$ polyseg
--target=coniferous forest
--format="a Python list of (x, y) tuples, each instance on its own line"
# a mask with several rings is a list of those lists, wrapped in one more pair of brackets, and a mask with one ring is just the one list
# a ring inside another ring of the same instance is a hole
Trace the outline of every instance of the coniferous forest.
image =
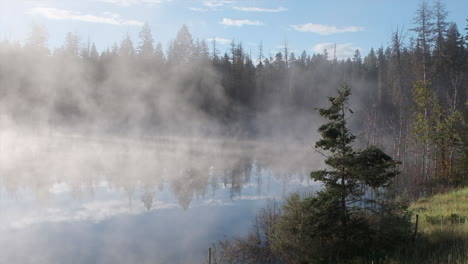
[[(385, 262), (391, 251), (407, 257), (407, 264), (422, 261), (423, 252), (439, 252), (429, 239), (409, 248), (422, 255), (412, 255), (398, 245), (418, 241), (417, 229), (410, 213), (428, 211), (427, 200), (421, 201), (408, 210), (407, 204), (423, 197), (466, 187), (468, 183), (468, 17), (464, 26), (451, 23), (443, 1), (422, 2), (415, 11), (413, 24), (396, 28), (384, 42), (387, 46), (374, 47), (365, 55), (358, 49), (350, 59), (337, 59), (335, 50), (325, 50), (321, 53), (291, 52), (287, 44), (276, 54), (266, 53), (260, 38), (257, 50), (252, 52), (241, 42), (233, 41), (225, 52), (216, 42), (197, 39), (184, 24), (169, 44), (162, 46), (148, 24), (142, 27), (137, 40), (127, 35), (110, 47), (99, 47), (74, 31), (67, 34), (61, 47), (49, 48), (47, 28), (38, 24), (32, 25), (28, 38), (23, 42), (4, 40), (0, 42), (0, 130), (11, 125), (46, 134), (53, 130), (68, 134), (154, 139), (167, 136), (248, 139), (270, 142), (289, 141), (309, 146), (325, 156), (324, 162), (331, 170), (311, 169), (311, 179), (321, 182), (325, 186), (315, 197), (303, 197), (299, 194), (288, 197), (282, 206), (275, 202), (269, 203), (256, 218), (254, 232), (247, 238), (221, 241), (217, 245), (217, 263), (339, 263), (345, 259), (353, 263), (401, 263)], [(462, 243), (454, 246), (458, 262), (447, 262), (431, 254), (431, 263), (465, 263), (468, 258), (462, 251), (468, 248), (466, 234)], [(468, 222), (468, 217), (451, 211), (448, 218), (426, 217), (427, 223)], [(466, 201), (466, 192), (460, 191), (460, 201)]]
[(415, 23), (410, 30), (396, 29), (390, 38), (391, 46), (372, 48), (368, 54), (362, 54), (357, 50), (352, 58), (338, 60), (333, 56), (334, 50), (324, 50), (322, 54), (294, 53), (288, 51), (288, 47), (270, 57), (265, 54), (260, 40), (256, 58), (246, 51), (241, 43), (232, 42), (229, 50), (222, 55), (215, 44), (193, 38), (186, 26), (182, 27), (167, 48), (156, 42), (148, 25), (143, 26), (136, 41), (126, 35), (121, 42), (100, 52), (90, 40), (86, 42), (76, 33), (68, 33), (62, 47), (52, 50), (47, 47), (47, 30), (39, 25), (33, 25), (26, 43), (3, 41), (0, 47), (0, 83), (2, 91), (1, 105), (4, 116), (10, 116), (19, 124), (37, 124), (90, 133), (107, 133), (150, 137), (170, 134), (225, 135), (243, 138), (290, 138), (309, 144), (315, 142), (309, 137), (318, 126), (316, 107), (323, 107), (324, 97), (333, 95), (343, 82), (352, 86), (353, 120), (349, 122), (360, 144), (381, 146), (395, 159), (401, 161), (401, 175), (394, 180), (399, 190), (414, 191), (417, 196), (433, 190), (467, 183), (467, 129), (468, 63), (467, 30), (449, 21), (443, 4), (435, 5), (421, 4), (415, 15)]

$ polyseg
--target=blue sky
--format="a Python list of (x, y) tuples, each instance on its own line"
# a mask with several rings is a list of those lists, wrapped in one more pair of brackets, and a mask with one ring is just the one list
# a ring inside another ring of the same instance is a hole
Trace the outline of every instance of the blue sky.
[[(162, 43), (165, 49), (181, 26), (186, 24), (195, 39), (217, 39), (219, 49), (223, 52), (228, 49), (231, 40), (241, 41), (246, 50), (256, 56), (260, 41), (264, 42), (264, 54), (275, 54), (287, 41), (289, 49), (299, 55), (304, 49), (308, 52), (321, 52), (327, 47), (331, 55), (333, 47), (336, 42), (338, 57), (343, 58), (352, 55), (355, 49), (360, 49), (363, 54), (367, 54), (371, 47), (376, 48), (389, 45), (391, 33), (398, 27), (406, 29), (412, 28), (414, 14), (421, 0), (331, 0), (325, 1), (305, 0), (170, 0), (0, 0), (0, 38), (23, 41), (27, 36), (32, 23), (44, 24), (49, 33), (49, 46), (53, 48), (61, 46), (67, 32), (77, 32), (84, 42), (90, 39), (95, 42), (99, 50), (109, 47), (115, 42), (120, 42), (128, 32), (136, 45), (138, 41), (138, 34), (143, 23), (149, 23), (156, 41)], [(449, 20), (457, 23), (460, 31), (464, 34), (468, 15), (468, 0), (445, 0), (446, 6), (449, 13)]]

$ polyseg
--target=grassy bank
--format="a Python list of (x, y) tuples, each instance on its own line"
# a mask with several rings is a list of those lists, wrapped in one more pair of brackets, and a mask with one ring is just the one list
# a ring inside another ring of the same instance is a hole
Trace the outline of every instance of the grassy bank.
[(388, 263), (427, 263), (468, 264), (468, 188), (458, 190), (421, 199), (411, 205), (410, 210), (412, 211), (414, 220), (419, 215), (418, 232), (414, 242), (406, 248), (402, 250), (400, 257), (397, 257)]

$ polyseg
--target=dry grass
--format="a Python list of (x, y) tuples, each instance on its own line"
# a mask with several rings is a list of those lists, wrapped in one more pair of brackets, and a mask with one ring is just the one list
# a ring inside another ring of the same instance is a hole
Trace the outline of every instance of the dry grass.
[(460, 235), (468, 236), (468, 188), (458, 190), (443, 194), (439, 194), (432, 197), (423, 198), (414, 203), (410, 208), (413, 213), (419, 215), (419, 220), (420, 231), (424, 234), (429, 235), (441, 232), (447, 232), (456, 233)]
[(433, 264), (437, 263), (456, 264), (468, 264), (468, 188), (466, 188), (430, 197), (422, 198), (411, 205), (410, 210), (414, 215), (419, 215), (419, 220), (418, 235), (412, 245), (410, 245), (404, 253), (386, 263), (424, 263)]

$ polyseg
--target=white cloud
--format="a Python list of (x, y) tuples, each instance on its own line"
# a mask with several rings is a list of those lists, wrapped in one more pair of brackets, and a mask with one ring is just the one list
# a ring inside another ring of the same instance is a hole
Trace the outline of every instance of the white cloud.
[(227, 18), (223, 18), (223, 20), (219, 23), (221, 24), (229, 26), (235, 26), (240, 27), (246, 25), (250, 25), (257, 26), (262, 25), (264, 24), (260, 21), (256, 20), (246, 20), (248, 19), (242, 20), (235, 20)]
[(232, 42), (232, 40), (224, 38), (214, 37), (216, 38), (210, 38), (206, 40), (212, 42), (212, 41), (216, 41), (216, 43), (218, 43), (222, 45), (224, 45), (228, 44)]
[(128, 6), (144, 4), (150, 5), (161, 4), (161, 3), (170, 1), (172, 0), (99, 0), (99, 1), (113, 4), (123, 6)]
[(272, 13), (281, 12), (287, 11), (289, 9), (281, 7), (273, 9), (264, 8), (254, 7), (242, 7), (236, 6), (232, 8), (239, 11), (248, 12), (268, 12)]
[(362, 27), (352, 26), (340, 28), (336, 27), (337, 26), (329, 25), (318, 24), (306, 23), (308, 24), (295, 25), (291, 25), (292, 28), (298, 31), (303, 32), (309, 32), (316, 33), (322, 35), (327, 35), (339, 33), (350, 32), (357, 32), (362, 31), (365, 29)]
[[(353, 57), (354, 54), (356, 50), (361, 50), (360, 46), (356, 46), (352, 43), (346, 43), (342, 44), (336, 44), (336, 55), (337, 59), (342, 60)], [(321, 53), (326, 49), (329, 55), (329, 59), (333, 59), (333, 55), (335, 47), (335, 43), (320, 43), (315, 45), (312, 49), (314, 52)]]
[(231, 0), (205, 0), (204, 2), (203, 0), (203, 5), (204, 5), (211, 8), (221, 7), (225, 5), (232, 4), (235, 2)]
[(206, 8), (204, 8), (192, 7), (188, 8), (193, 11), (200, 12), (206, 12), (210, 10)]
[(102, 16), (91, 15), (89, 14), (84, 14), (80, 12), (62, 9), (52, 8), (33, 8), (28, 11), (29, 14), (42, 16), (49, 19), (56, 20), (73, 20), (92, 23), (99, 23), (115, 25), (141, 26), (144, 24), (142, 21), (134, 20), (129, 20), (123, 19), (117, 14), (109, 12), (104, 13)]

